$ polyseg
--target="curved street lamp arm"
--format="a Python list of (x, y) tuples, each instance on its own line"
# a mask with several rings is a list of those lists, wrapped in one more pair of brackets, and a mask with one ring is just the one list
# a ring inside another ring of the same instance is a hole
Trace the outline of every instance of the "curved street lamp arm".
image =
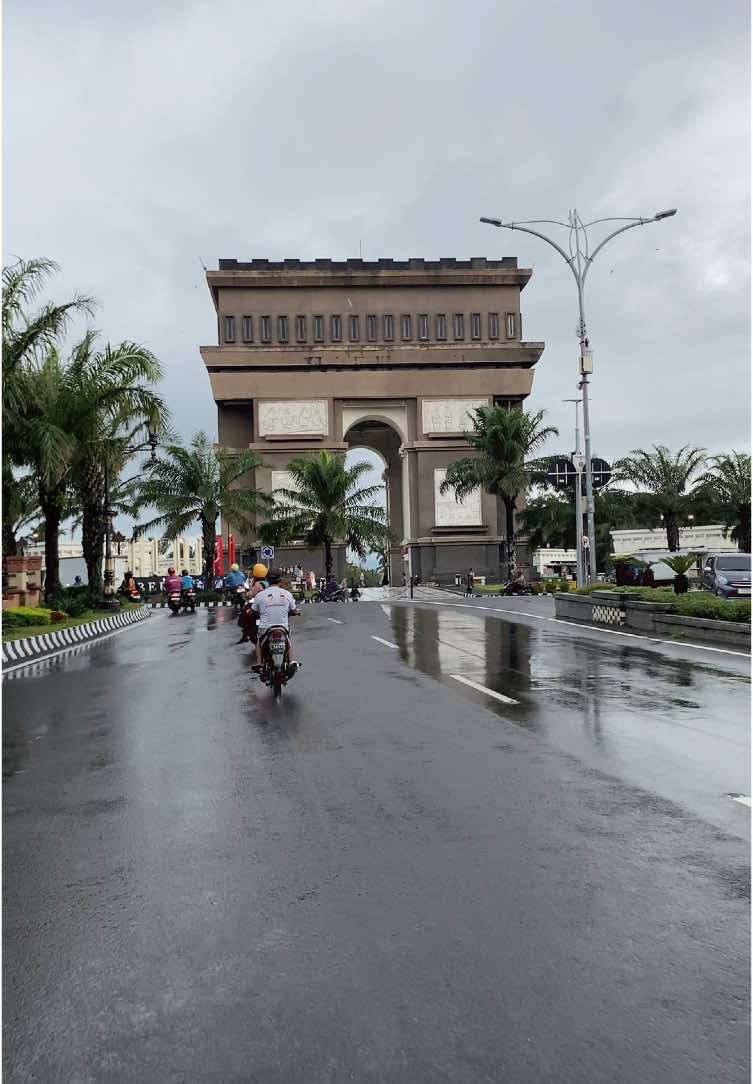
[(577, 282), (580, 280), (572, 259), (562, 247), (557, 242), (540, 232), (516, 223), (503, 223), (498, 220), (494, 220), (481, 218), (480, 221), (504, 228), (526, 232), (540, 238), (552, 246), (563, 258), (570, 268)]
[(614, 231), (601, 241), (590, 256), (586, 257), (585, 265), (582, 276), (584, 281), (590, 267), (600, 250), (611, 240), (623, 232), (641, 225), (647, 224), (653, 221), (653, 219), (639, 219), (630, 222), (630, 223)]

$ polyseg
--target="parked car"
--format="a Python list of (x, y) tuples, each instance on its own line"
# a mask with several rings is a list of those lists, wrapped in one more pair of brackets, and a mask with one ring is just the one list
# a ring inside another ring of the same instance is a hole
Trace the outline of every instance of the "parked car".
[(721, 553), (707, 556), (702, 573), (702, 590), (712, 591), (715, 595), (727, 598), (744, 596), (748, 598), (751, 594), (751, 555), (742, 553)]

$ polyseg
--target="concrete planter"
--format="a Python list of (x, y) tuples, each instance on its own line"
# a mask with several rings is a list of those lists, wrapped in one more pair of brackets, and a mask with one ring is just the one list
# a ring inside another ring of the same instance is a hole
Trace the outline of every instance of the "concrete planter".
[(580, 595), (554, 591), (555, 611), (555, 617), (587, 622), (592, 622), (592, 600), (590, 595)]
[(655, 616), (655, 631), (658, 635), (670, 637), (681, 636), (688, 639), (698, 640), (714, 645), (735, 647), (748, 652), (751, 646), (751, 627), (746, 623), (732, 622), (661, 613)]
[(668, 613), (671, 608), (671, 603), (661, 603), (647, 602), (631, 599), (628, 595), (625, 605), (626, 615), (625, 626), (631, 628), (652, 633), (656, 631), (655, 622), (658, 615)]

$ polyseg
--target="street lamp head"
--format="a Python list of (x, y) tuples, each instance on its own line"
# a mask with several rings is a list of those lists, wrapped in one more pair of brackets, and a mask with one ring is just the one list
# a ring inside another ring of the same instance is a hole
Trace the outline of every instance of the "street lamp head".
[(657, 221), (674, 216), (677, 212), (677, 209), (675, 208), (656, 213), (654, 216), (654, 220)]
[(501, 227), (503, 222), (499, 219), (486, 217), (482, 217), (478, 220), (483, 223), (492, 225), (496, 227)]

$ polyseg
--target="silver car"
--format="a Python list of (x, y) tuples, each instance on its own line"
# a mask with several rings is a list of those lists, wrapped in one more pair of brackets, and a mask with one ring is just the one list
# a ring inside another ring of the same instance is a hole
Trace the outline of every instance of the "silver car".
[(751, 597), (751, 555), (742, 553), (724, 553), (707, 556), (702, 573), (702, 589), (712, 591), (715, 595), (726, 598)]

